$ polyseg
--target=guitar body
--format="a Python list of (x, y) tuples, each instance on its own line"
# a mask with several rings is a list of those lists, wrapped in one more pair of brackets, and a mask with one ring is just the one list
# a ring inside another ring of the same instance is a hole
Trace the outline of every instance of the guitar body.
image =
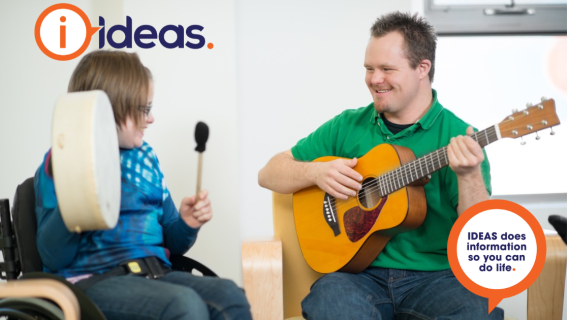
[[(412, 151), (404, 147), (381, 143), (359, 159), (354, 169), (363, 176), (362, 188), (357, 195), (346, 200), (335, 199), (316, 186), (308, 187), (293, 194), (294, 216), (297, 236), (304, 258), (312, 269), (321, 273), (329, 273), (337, 271), (359, 273), (370, 265), (383, 249), (389, 240), (396, 234), (412, 230), (421, 225), (425, 218), (427, 205), (423, 185), (412, 185), (404, 187), (384, 197), (380, 197), (379, 187), (371, 182), (377, 177), (416, 159)], [(340, 158), (328, 156), (316, 159), (315, 162), (331, 161)]]
[[(351, 197), (346, 200), (339, 200), (324, 192), (318, 186), (308, 187), (293, 194), (293, 206), (296, 231), (303, 256), (312, 269), (321, 273), (329, 273), (337, 271), (359, 273), (370, 265), (394, 235), (415, 229), (423, 223), (427, 208), (424, 186), (430, 174), (449, 165), (446, 147), (440, 148), (417, 159), (411, 150), (405, 147), (382, 144), (372, 149), (360, 159), (354, 169), (363, 176), (362, 188), (355, 197)], [(560, 124), (555, 108), (554, 100), (542, 98), (540, 103), (520, 111), (515, 111), (501, 122), (469, 136), (482, 147), (503, 138), (518, 138)], [(339, 159), (338, 157), (322, 157), (313, 161), (324, 162)]]

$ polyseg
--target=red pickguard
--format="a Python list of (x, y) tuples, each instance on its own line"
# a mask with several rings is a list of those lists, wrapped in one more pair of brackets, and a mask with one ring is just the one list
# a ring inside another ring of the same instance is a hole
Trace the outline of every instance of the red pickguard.
[(355, 242), (359, 240), (365, 236), (371, 229), (375, 223), (387, 199), (387, 195), (386, 197), (381, 198), (378, 206), (374, 209), (370, 211), (367, 211), (358, 206), (352, 208), (346, 211), (343, 218), (344, 220), (344, 226), (348, 237), (350, 241)]

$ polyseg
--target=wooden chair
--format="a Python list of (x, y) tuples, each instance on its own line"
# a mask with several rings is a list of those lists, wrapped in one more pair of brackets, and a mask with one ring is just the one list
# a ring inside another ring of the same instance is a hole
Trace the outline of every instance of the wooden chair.
[[(292, 195), (273, 193), (273, 210), (274, 234), (272, 238), (253, 241), (247, 241), (242, 244), (242, 256), (244, 288), (255, 320), (303, 319), (301, 315), (301, 301), (309, 293), (310, 287), (321, 275), (310, 268), (303, 258), (295, 231), (292, 204)], [(559, 236), (546, 236), (547, 246), (547, 254), (545, 264), (540, 276), (528, 290), (528, 319), (561, 320), (563, 312), (564, 291), (566, 268), (566, 246)]]

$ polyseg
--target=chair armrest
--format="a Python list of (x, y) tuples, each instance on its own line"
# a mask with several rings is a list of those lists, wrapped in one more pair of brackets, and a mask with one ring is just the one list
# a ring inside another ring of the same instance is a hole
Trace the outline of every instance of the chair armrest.
[(193, 259), (182, 255), (174, 255), (169, 258), (172, 264), (172, 270), (178, 271), (182, 271), (192, 273), (193, 269), (199, 272), (204, 276), (218, 277), (216, 273), (204, 265)]
[(19, 298), (24, 297), (35, 297), (48, 299), (59, 305), (62, 310), (66, 320), (79, 320), (80, 310), (78, 300), (70, 289), (63, 284), (51, 279), (30, 279), (26, 280), (15, 280), (0, 284), (0, 298), (15, 297)]
[(282, 320), (284, 316), (283, 293), (283, 268), (282, 243), (278, 237), (274, 237), (267, 239), (242, 242), (242, 258), (243, 278), (245, 293), (251, 306), (251, 312), (255, 320), (263, 320), (268, 319), (273, 320)]
[(561, 238), (557, 235), (549, 235), (545, 237), (547, 250), (545, 264), (539, 276), (536, 280), (528, 289), (528, 298), (527, 309), (528, 319), (544, 319), (551, 320), (562, 319), (563, 313), (563, 307), (567, 258), (567, 247)]

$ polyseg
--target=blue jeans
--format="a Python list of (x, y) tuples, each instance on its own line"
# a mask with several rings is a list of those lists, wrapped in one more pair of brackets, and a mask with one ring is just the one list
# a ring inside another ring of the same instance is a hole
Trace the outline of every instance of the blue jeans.
[(163, 320), (176, 319), (213, 319), (217, 320), (236, 319), (251, 319), (250, 308), (243, 291), (235, 283), (230, 280), (211, 277), (199, 277), (186, 272), (171, 271), (162, 278), (155, 280), (147, 279), (141, 276), (129, 275), (112, 277), (98, 282), (88, 288), (85, 292), (103, 312), (108, 320), (119, 319), (127, 320), (132, 319), (159, 319)]
[(488, 299), (475, 295), (460, 284), (450, 269), (448, 270), (431, 272), (389, 269), (371, 267), (358, 274), (353, 274), (337, 272), (325, 275), (314, 283), (309, 294), (302, 302), (303, 315), (307, 320), (320, 319), (376, 319), (380, 320), (405, 319), (504, 319), (503, 309), (496, 308), (488, 315)]

